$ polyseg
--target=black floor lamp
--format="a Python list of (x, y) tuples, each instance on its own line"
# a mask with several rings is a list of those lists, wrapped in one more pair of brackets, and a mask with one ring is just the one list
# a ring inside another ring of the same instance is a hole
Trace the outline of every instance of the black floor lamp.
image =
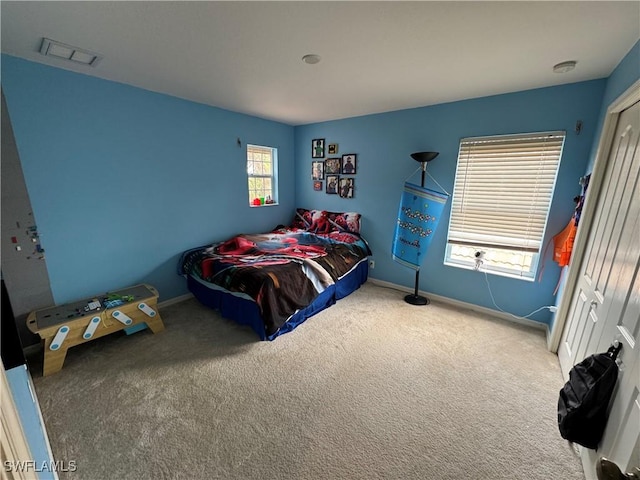
[[(421, 187), (424, 187), (425, 183), (425, 178), (427, 163), (436, 158), (439, 154), (439, 152), (417, 152), (410, 155), (416, 161), (421, 163)], [(428, 305), (431, 301), (427, 298), (418, 294), (419, 284), (419, 267), (415, 273), (415, 285), (414, 294), (406, 295), (403, 299), (408, 303), (414, 305)]]

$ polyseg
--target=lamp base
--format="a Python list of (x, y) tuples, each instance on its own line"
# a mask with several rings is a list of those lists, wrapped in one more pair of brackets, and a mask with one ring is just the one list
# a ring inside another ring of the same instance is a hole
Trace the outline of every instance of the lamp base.
[(422, 306), (423, 305), (428, 305), (430, 302), (428, 298), (421, 296), (412, 294), (404, 296), (404, 300), (409, 304)]

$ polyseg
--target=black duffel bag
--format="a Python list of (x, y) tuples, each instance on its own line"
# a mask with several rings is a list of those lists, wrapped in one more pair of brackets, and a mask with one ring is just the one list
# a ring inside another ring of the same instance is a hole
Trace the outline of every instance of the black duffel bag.
[(591, 355), (572, 368), (569, 373), (569, 380), (559, 392), (558, 409), (558, 423), (561, 436), (565, 439), (591, 449), (596, 449), (602, 437), (607, 421), (607, 412), (609, 403), (614, 390), (618, 375), (618, 366), (615, 360), (622, 347), (621, 343), (617, 342), (616, 346), (610, 347), (607, 352)]

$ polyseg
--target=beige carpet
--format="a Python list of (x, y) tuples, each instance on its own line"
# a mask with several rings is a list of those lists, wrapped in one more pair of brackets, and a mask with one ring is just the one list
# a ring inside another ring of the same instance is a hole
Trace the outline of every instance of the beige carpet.
[(56, 460), (76, 460), (78, 471), (61, 475), (62, 479), (478, 479), (568, 480), (584, 478), (577, 453), (558, 433), (556, 421), (557, 394), (563, 383), (556, 356), (546, 351), (544, 332), (439, 304), (419, 308), (405, 303), (401, 292), (368, 284), (275, 342), (258, 342), (254, 332), (225, 320), (193, 299), (161, 310), (167, 330), (156, 336), (147, 331), (128, 336), (116, 334), (70, 350), (63, 371), (42, 379), (40, 365), (32, 364), (34, 381)]

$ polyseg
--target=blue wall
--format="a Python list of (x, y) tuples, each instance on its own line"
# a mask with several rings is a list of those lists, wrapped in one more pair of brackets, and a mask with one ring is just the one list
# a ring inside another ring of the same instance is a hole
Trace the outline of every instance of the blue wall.
[[(466, 137), (557, 130), (565, 130), (567, 134), (544, 243), (566, 226), (575, 206), (572, 198), (580, 193), (578, 178), (584, 174), (593, 140), (605, 86), (605, 79), (469, 100), (439, 105), (296, 127), (295, 135), (296, 179), (296, 206), (341, 211), (357, 211), (363, 214), (363, 234), (370, 244), (376, 261), (375, 269), (370, 272), (372, 277), (412, 288), (414, 280), (414, 272), (394, 262), (390, 255), (395, 223), (403, 182), (419, 165), (408, 156), (415, 151), (437, 151), (441, 153), (429, 166), (429, 172), (448, 191), (452, 193), (460, 138)], [(443, 265), (450, 206), (449, 202), (425, 258), (420, 279), (420, 289), (435, 294), (494, 309), (482, 273)], [(325, 138), (327, 143), (339, 143), (339, 154), (358, 153), (355, 199), (344, 199), (313, 190), (311, 178), (311, 141), (315, 138)], [(552, 261), (551, 248), (545, 259), (545, 270), (541, 283), (488, 275), (498, 306), (516, 315), (525, 315), (541, 306), (554, 304), (553, 292), (559, 277), (559, 267)], [(530, 318), (549, 323), (550, 313), (546, 309)], [(577, 136), (573, 129), (578, 119), (583, 121), (583, 132)], [(420, 181), (417, 173), (413, 178), (416, 183)]]
[[(142, 282), (151, 283), (158, 288), (162, 300), (186, 293), (185, 280), (176, 274), (177, 261), (182, 250), (216, 241), (237, 233), (263, 231), (290, 220), (294, 207), (294, 131), (293, 127), (43, 65), (2, 54), (2, 83), (28, 189), (40, 232), (55, 301), (61, 303)], [(248, 207), (245, 143), (277, 147), (279, 155), (279, 205), (260, 208)], [(238, 136), (244, 145), (240, 149), (236, 142)]]
[[(573, 197), (581, 191), (576, 180), (587, 170), (606, 95), (614, 97), (629, 84), (627, 71), (637, 72), (638, 43), (608, 80), (592, 81), (297, 127), (297, 128), (2, 55), (2, 81), (30, 196), (38, 220), (55, 299), (58, 303), (140, 282), (153, 283), (165, 300), (187, 292), (183, 280), (174, 273), (181, 251), (243, 232), (263, 231), (290, 220), (294, 207), (360, 211), (363, 215), (363, 233), (373, 249), (377, 267), (370, 274), (375, 278), (411, 287), (414, 273), (392, 261), (389, 255), (402, 183), (418, 166), (408, 155), (414, 151), (435, 150), (441, 153), (428, 170), (448, 190), (452, 191), (459, 141), (462, 137), (566, 129), (567, 137), (545, 241), (563, 228), (573, 212)], [(423, 265), (420, 289), (493, 309), (482, 274), (443, 265), (448, 217), (448, 206)], [(358, 153), (355, 198), (350, 200), (312, 190), (310, 141), (315, 137), (339, 144), (339, 154)], [(245, 150), (235, 144), (238, 137), (244, 142), (279, 147), (280, 205), (258, 209), (247, 206)], [(542, 305), (554, 304), (553, 292), (560, 272), (547, 253), (542, 283), (488, 276), (499, 306), (517, 315), (526, 314)], [(532, 318), (548, 323), (550, 313), (543, 311)], [(585, 126), (579, 136), (573, 130), (577, 119)]]

